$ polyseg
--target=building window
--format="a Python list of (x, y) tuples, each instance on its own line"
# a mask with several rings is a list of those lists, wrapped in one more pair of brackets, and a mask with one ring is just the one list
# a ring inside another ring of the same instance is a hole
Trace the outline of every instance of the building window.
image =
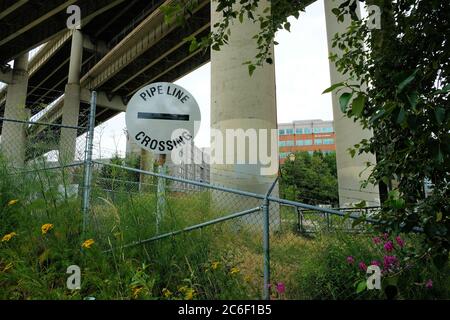
[(332, 127), (328, 127), (326, 128), (322, 128), (322, 132), (325, 133), (332, 133), (333, 132), (333, 128)]
[(297, 128), (296, 130), (296, 134), (303, 134), (303, 128)]
[(280, 158), (286, 158), (288, 155), (288, 153), (286, 153), (282, 152), (281, 154), (280, 152)]
[(304, 144), (305, 146), (309, 146), (312, 145), (312, 140), (310, 139), (306, 139), (305, 141), (304, 139)]
[(322, 139), (315, 139), (314, 142), (315, 145), (322, 145)]
[(286, 135), (290, 135), (294, 134), (294, 129), (287, 129), (285, 130), (286, 134)]
[(321, 133), (321, 128), (314, 128), (314, 131), (312, 132), (317, 133)]
[(293, 140), (290, 140), (286, 141), (286, 146), (294, 146), (294, 141)]
[(330, 145), (334, 144), (334, 139), (323, 139), (323, 144), (326, 145)]
[(286, 145), (286, 141), (279, 141), (279, 147), (285, 147)]
[(297, 140), (296, 143), (297, 146), (303, 146), (304, 145), (304, 141), (302, 140)]
[(312, 129), (310, 128), (304, 128), (304, 134), (311, 134), (312, 133)]
[(284, 135), (285, 134), (285, 130), (284, 129), (280, 129), (279, 131), (279, 135)]

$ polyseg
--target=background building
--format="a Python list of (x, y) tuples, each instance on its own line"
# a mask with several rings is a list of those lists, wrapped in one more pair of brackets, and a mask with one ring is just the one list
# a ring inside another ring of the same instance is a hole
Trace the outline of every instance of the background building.
[[(190, 145), (180, 151), (180, 163), (174, 163), (169, 154), (166, 159), (168, 174), (176, 177), (203, 182), (210, 182), (210, 169), (209, 152), (208, 148), (199, 148), (195, 146), (193, 140)], [(135, 143), (129, 139), (127, 134), (127, 145), (126, 154), (128, 155), (133, 154), (138, 156), (142, 156), (141, 148)], [(175, 182), (171, 185), (174, 187), (187, 188), (194, 188), (194, 185), (187, 185), (183, 183)], [(148, 161), (152, 163), (156, 160), (156, 156), (152, 153), (146, 151), (144, 154), (149, 157)], [(152, 165), (145, 169), (152, 171), (153, 169)]]
[(284, 123), (278, 124), (278, 138), (280, 163), (283, 163), (290, 153), (301, 151), (306, 151), (312, 153), (315, 151), (319, 151), (326, 153), (335, 152), (336, 148), (333, 121), (325, 121), (317, 119), (312, 120), (302, 120), (294, 121), (291, 123)]

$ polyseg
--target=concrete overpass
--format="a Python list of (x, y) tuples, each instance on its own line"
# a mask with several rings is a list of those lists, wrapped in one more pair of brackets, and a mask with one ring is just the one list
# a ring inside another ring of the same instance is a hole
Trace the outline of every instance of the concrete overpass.
[[(196, 10), (186, 12), (187, 24), (183, 26), (165, 21), (161, 6), (171, 4), (173, 0), (95, 0), (46, 1), (28, 0), (1, 0), (0, 8), (0, 80), (9, 85), (0, 92), (0, 117), (26, 120), (59, 98), (53, 106), (46, 109), (40, 120), (74, 126), (85, 126), (90, 90), (99, 91), (96, 125), (125, 110), (128, 99), (137, 89), (148, 83), (159, 81), (174, 81), (209, 61), (212, 63), (212, 104), (211, 121), (212, 127), (223, 131), (230, 128), (276, 129), (275, 73), (273, 64), (258, 69), (251, 80), (241, 62), (253, 57), (256, 51), (255, 46), (250, 40), (257, 30), (257, 25), (248, 22), (232, 26), (233, 31), (230, 43), (219, 52), (201, 51), (189, 52), (186, 38), (192, 35), (201, 36), (208, 34), (212, 25), (221, 19), (221, 15), (216, 13), (209, 0), (197, 0)], [(359, 189), (359, 174), (368, 158), (351, 159), (346, 152), (347, 148), (358, 142), (361, 138), (371, 136), (349, 120), (343, 118), (339, 109), (337, 96), (332, 98), (336, 126), (339, 181), (349, 190)], [(28, 134), (28, 139), (40, 139), (42, 126), (25, 133), (24, 126), (4, 122), (2, 129), (2, 149), (19, 164), (25, 162), (25, 155), (22, 147)], [(68, 162), (73, 161), (76, 136), (82, 134), (83, 130), (62, 129), (54, 132), (55, 136), (60, 136), (60, 160)], [(273, 176), (259, 178), (236, 185), (235, 180), (211, 177), (212, 182), (264, 193)], [(70, 5), (79, 5), (82, 15), (81, 30), (68, 30), (66, 26), (66, 8)], [(334, 32), (343, 30), (347, 22), (337, 25), (330, 1), (325, 1), (329, 45)], [(370, 204), (374, 204), (374, 196), (366, 197), (370, 193), (346, 191), (342, 192), (341, 206), (353, 199), (366, 199)], [(259, 171), (260, 165), (243, 167), (236, 165), (226, 169), (238, 172), (243, 170), (253, 174)], [(28, 52), (40, 44), (45, 44), (28, 64)], [(343, 77), (330, 65), (332, 83), (341, 81)], [(10, 68), (5, 64), (11, 60), (15, 60), (14, 69)], [(269, 5), (267, 0), (261, 0), (261, 6)], [(15, 143), (14, 148), (8, 149), (8, 142)], [(260, 93), (251, 96), (251, 91)], [(315, 1), (306, 0), (307, 5)]]

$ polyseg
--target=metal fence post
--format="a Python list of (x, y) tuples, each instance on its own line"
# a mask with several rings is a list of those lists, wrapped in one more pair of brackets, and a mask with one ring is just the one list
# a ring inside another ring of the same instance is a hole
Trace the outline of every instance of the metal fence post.
[(92, 158), (93, 140), (95, 123), (96, 107), (96, 101), (97, 95), (96, 91), (92, 91), (91, 95), (90, 108), (89, 118), (88, 123), (88, 129), (86, 137), (85, 155), (84, 164), (84, 172), (83, 207), (83, 234), (85, 233), (88, 220), (88, 216), (90, 205), (90, 196), (92, 176), (92, 164), (93, 166)]
[(264, 262), (263, 267), (264, 279), (263, 300), (270, 300), (270, 209), (269, 211), (270, 202), (269, 198), (278, 181), (279, 177), (277, 176), (267, 192), (264, 198), (262, 207), (263, 215), (263, 248)]
[(269, 205), (269, 201), (267, 196), (262, 206), (264, 223), (263, 224), (263, 235), (264, 267), (264, 284), (263, 299), (268, 300), (270, 299), (270, 247), (269, 243), (270, 237), (270, 224)]

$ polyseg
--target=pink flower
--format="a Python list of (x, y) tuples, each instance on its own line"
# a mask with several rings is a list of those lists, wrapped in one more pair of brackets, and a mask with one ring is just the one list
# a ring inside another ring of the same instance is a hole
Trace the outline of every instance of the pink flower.
[(381, 242), (381, 238), (379, 237), (374, 237), (373, 240), (374, 244), (380, 244)]
[(359, 261), (359, 268), (364, 271), (368, 270), (367, 269), (367, 267), (365, 263), (361, 261), (360, 263)]
[(397, 243), (400, 247), (401, 248), (403, 248), (405, 244), (404, 240), (400, 238), (402, 237), (398, 236), (395, 238)]
[(348, 256), (346, 260), (347, 260), (347, 263), (352, 264), (354, 264), (355, 261), (353, 257), (352, 256)]
[(390, 269), (390, 268), (398, 263), (398, 260), (396, 256), (384, 256), (383, 262), (385, 270), (386, 269)]
[(379, 267), (381, 266), (381, 262), (377, 260), (373, 260), (370, 265), (380, 266)]
[(384, 233), (383, 235), (383, 239), (386, 240), (388, 239), (389, 235), (388, 233)]
[(276, 289), (279, 294), (284, 294), (286, 290), (285, 285), (285, 284), (281, 282), (276, 285)]
[(433, 286), (433, 282), (430, 278), (425, 284), (425, 286), (427, 289), (431, 289)]
[(393, 242), (389, 240), (389, 241), (386, 242), (384, 246), (384, 249), (388, 252), (392, 251), (394, 248)]

